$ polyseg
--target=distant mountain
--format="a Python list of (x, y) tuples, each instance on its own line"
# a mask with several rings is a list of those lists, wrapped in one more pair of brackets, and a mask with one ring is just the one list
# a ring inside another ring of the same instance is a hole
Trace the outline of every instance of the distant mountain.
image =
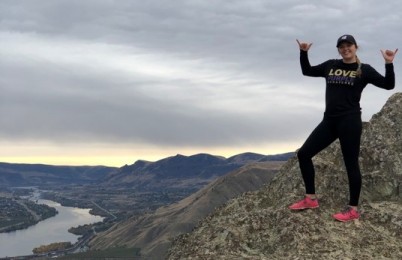
[[(115, 186), (129, 187), (147, 190), (159, 190), (167, 188), (181, 188), (198, 189), (204, 186), (217, 177), (221, 176), (250, 162), (269, 160), (270, 156), (248, 153), (238, 155), (227, 159), (223, 157), (201, 153), (190, 156), (184, 156), (179, 154), (175, 156), (165, 158), (155, 162), (140, 160), (131, 165), (126, 165), (120, 168), (115, 167), (97, 166), (59, 166), (39, 164), (28, 164), (0, 163), (0, 186), (8, 187), (11, 186), (31, 186), (54, 185), (85, 184), (93, 184), (117, 187)], [(288, 158), (286, 153), (275, 158), (281, 161)]]
[(244, 153), (233, 156), (228, 158), (227, 161), (228, 162), (233, 163), (246, 164), (246, 163), (259, 161), (268, 156), (260, 154), (248, 152), (246, 153)]
[[(124, 166), (117, 171), (111, 174), (104, 179), (103, 185), (112, 186), (128, 186), (142, 190), (151, 190), (167, 188), (179, 188), (177, 187), (199, 189), (214, 179), (236, 169), (237, 169), (250, 162), (264, 161), (268, 161), (270, 157), (265, 155), (250, 153), (241, 154), (228, 158), (202, 153), (190, 156), (178, 155), (170, 157), (154, 162), (138, 161), (131, 165)], [(282, 162), (291, 156), (287, 154), (280, 156), (274, 156)]]
[(287, 160), (295, 155), (295, 152), (289, 152), (287, 153), (271, 155), (264, 156), (261, 160), (259, 160), (260, 162), (273, 161), (287, 161)]
[(36, 186), (58, 184), (87, 184), (97, 182), (118, 168), (102, 166), (57, 166), (38, 164), (24, 164), (0, 163), (0, 186)]
[(295, 154), (294, 153), (294, 152), (285, 153), (281, 154), (269, 155), (265, 155), (254, 153), (248, 152), (229, 157), (227, 160), (228, 162), (244, 164), (257, 161), (261, 162), (272, 161), (286, 161)]
[[(191, 231), (199, 221), (209, 214), (217, 207), (221, 206), (230, 199), (240, 195), (241, 193), (258, 189), (268, 182), (275, 176), (283, 162), (254, 162), (244, 166), (217, 179), (202, 189), (188, 197), (176, 203), (160, 208), (153, 213), (139, 218), (136, 216), (117, 224), (109, 230), (99, 234), (96, 238), (91, 241), (91, 249), (102, 249), (112, 247), (130, 247), (141, 248), (141, 253), (145, 259), (165, 259), (166, 253), (173, 239), (179, 235)], [(200, 155), (189, 159), (199, 158), (209, 161), (214, 161), (216, 159)], [(253, 159), (258, 159), (259, 155)]]

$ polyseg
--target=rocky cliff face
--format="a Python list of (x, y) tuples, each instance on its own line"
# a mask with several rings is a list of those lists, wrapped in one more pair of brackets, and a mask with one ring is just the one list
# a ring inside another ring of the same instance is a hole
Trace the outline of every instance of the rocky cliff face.
[(360, 206), (361, 218), (352, 222), (344, 223), (334, 221), (330, 215), (340, 210), (348, 203), (348, 183), (339, 144), (336, 142), (316, 156), (314, 160), (316, 168), (316, 186), (321, 208), (292, 213), (287, 206), (304, 195), (304, 188), (296, 156), (289, 160), (271, 182), (258, 191), (245, 193), (240, 197), (232, 200), (204, 220), (192, 233), (182, 236), (176, 240), (170, 250), (169, 259), (402, 259), (402, 93), (397, 93), (390, 98), (380, 112), (373, 116), (370, 122), (364, 124), (360, 160), (363, 182)]

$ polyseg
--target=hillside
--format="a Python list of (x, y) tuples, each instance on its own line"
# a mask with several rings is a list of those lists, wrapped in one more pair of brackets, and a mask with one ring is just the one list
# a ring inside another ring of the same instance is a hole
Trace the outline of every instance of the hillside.
[(100, 249), (119, 246), (136, 247), (141, 248), (141, 254), (152, 259), (163, 259), (167, 252), (173, 238), (183, 233), (190, 232), (200, 220), (230, 199), (235, 197), (244, 192), (255, 190), (270, 181), (284, 162), (256, 162), (247, 165), (224, 176), (219, 178), (194, 194), (178, 202), (168, 206), (159, 208), (155, 213), (138, 218), (134, 217), (126, 221), (117, 224), (109, 230), (98, 235), (91, 243), (91, 249)]
[(390, 98), (380, 112), (373, 116), (370, 122), (364, 124), (360, 161), (363, 178), (363, 183), (360, 210), (362, 215), (360, 220), (344, 223), (333, 220), (331, 215), (344, 207), (348, 201), (348, 185), (339, 144), (335, 143), (323, 151), (314, 158), (316, 169), (316, 185), (320, 203), (320, 209), (292, 212), (286, 207), (303, 196), (304, 188), (296, 156), (290, 159), (270, 183), (257, 191), (246, 193), (232, 200), (202, 221), (194, 231), (178, 238), (170, 250), (168, 259), (402, 259), (402, 194), (401, 190), (402, 178), (402, 93), (397, 93)]

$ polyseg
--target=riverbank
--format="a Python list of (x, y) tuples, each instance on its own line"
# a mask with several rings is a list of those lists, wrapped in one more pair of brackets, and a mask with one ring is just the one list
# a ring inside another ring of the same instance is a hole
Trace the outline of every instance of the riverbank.
[(54, 216), (58, 213), (56, 209), (47, 205), (42, 204), (38, 204), (32, 201), (27, 199), (23, 199), (9, 194), (1, 193), (0, 196), (0, 208), (2, 209), (0, 212), (0, 233), (6, 232), (10, 232), (18, 230), (25, 229), (36, 224), (41, 221), (49, 218)]

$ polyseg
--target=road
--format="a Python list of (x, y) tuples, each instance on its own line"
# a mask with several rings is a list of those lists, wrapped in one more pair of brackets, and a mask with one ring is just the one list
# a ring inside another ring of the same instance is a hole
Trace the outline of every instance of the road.
[(100, 209), (105, 212), (111, 216), (112, 216), (113, 220), (117, 219), (117, 216), (116, 216), (112, 213), (106, 209), (102, 207), (95, 202), (91, 200), (90, 202)]

